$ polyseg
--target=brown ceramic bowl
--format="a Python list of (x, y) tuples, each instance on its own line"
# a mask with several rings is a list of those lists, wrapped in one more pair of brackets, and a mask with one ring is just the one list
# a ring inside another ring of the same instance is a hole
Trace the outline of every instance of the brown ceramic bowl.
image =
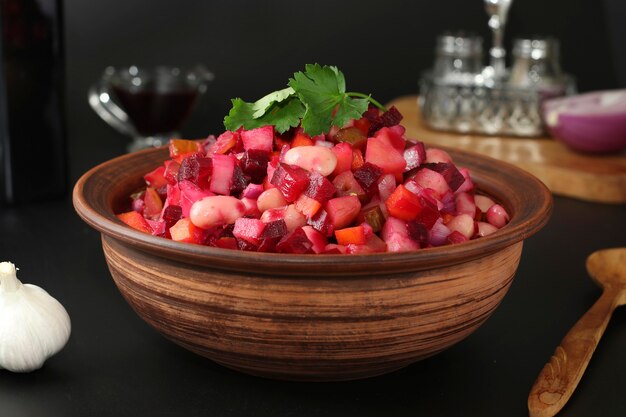
[(411, 252), (358, 255), (299, 255), (244, 252), (176, 242), (139, 232), (118, 221), (114, 214), (128, 206), (128, 196), (142, 186), (142, 176), (167, 158), (167, 149), (153, 149), (119, 157), (99, 165), (82, 176), (74, 188), (73, 198), (75, 209), (85, 222), (101, 232), (104, 254), (114, 280), (125, 299), (142, 318), (169, 339), (182, 346), (227, 367), (251, 374), (273, 378), (299, 380), (350, 380), (384, 374), (440, 352), (470, 335), (492, 314), (506, 293), (514, 277), (521, 256), (523, 240), (540, 230), (548, 221), (552, 206), (552, 195), (541, 182), (521, 169), (493, 159), (448, 149), (458, 166), (469, 168), (481, 192), (492, 196), (512, 214), (510, 223), (493, 235), (460, 244)]

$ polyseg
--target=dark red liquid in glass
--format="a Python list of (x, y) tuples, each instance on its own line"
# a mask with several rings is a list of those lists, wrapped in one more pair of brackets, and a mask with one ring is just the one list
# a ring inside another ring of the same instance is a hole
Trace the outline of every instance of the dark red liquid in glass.
[(195, 90), (180, 90), (163, 92), (152, 90), (141, 90), (132, 92), (119, 86), (113, 86), (112, 89), (121, 106), (126, 112), (139, 134), (147, 136), (163, 133), (169, 133), (177, 130), (189, 115), (198, 94)]

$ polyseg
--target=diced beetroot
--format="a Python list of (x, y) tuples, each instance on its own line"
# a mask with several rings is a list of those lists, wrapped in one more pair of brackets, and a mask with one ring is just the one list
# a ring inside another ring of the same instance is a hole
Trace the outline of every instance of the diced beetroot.
[(302, 214), (307, 217), (311, 217), (315, 215), (320, 208), (321, 208), (322, 204), (321, 202), (311, 198), (304, 194), (301, 194), (294, 204), (296, 210)]
[(466, 192), (473, 193), (475, 189), (475, 186), (470, 176), (469, 170), (466, 168), (458, 168), (459, 172), (463, 175), (464, 178), (464, 182), (457, 188), (456, 192)]
[(336, 193), (336, 189), (334, 185), (327, 178), (320, 174), (316, 172), (310, 172), (309, 175), (309, 182), (307, 187), (304, 191), (303, 194), (313, 199), (323, 203), (330, 199)]
[(162, 218), (165, 223), (167, 229), (171, 228), (177, 221), (181, 219), (182, 215), (182, 208), (177, 205), (170, 205), (165, 207), (163, 211)]
[(443, 176), (447, 183), (450, 189), (454, 192), (465, 182), (465, 178), (459, 171), (453, 163), (448, 163), (441, 162), (437, 163), (429, 163), (422, 165), (431, 170), (439, 173)]
[(420, 245), (409, 236), (407, 225), (403, 220), (393, 217), (389, 217), (385, 223), (381, 232), (381, 238), (386, 243), (388, 252), (396, 252), (416, 250), (420, 248)]
[(164, 208), (168, 207), (170, 205), (180, 205), (180, 189), (178, 185), (172, 185), (168, 184), (166, 188), (166, 200), (165, 198)]
[(453, 231), (448, 235), (447, 239), (447, 243), (452, 244), (456, 244), (465, 242), (469, 240), (469, 238), (467, 237), (462, 233), (458, 231)]
[(451, 163), (452, 159), (448, 153), (440, 149), (436, 148), (427, 148), (426, 151), (426, 163)]
[(365, 156), (365, 161), (370, 163), (382, 169), (384, 173), (390, 173), (394, 174), (403, 173), (407, 165), (402, 152), (392, 146), (386, 138), (380, 136), (378, 137), (372, 137), (368, 138)]
[(321, 208), (313, 217), (307, 219), (307, 224), (311, 226), (316, 230), (326, 236), (332, 236), (334, 229), (333, 223), (327, 211)]
[(232, 149), (237, 149), (239, 146), (240, 136), (238, 132), (225, 131), (217, 138), (216, 142), (209, 146), (207, 150), (207, 155), (211, 156), (215, 154), (225, 154)]
[(213, 193), (207, 190), (202, 190), (195, 184), (189, 181), (181, 181), (178, 186), (180, 190), (180, 196), (179, 205), (182, 207), (183, 217), (188, 217), (192, 205), (197, 201), (205, 197), (214, 195)]
[(450, 188), (443, 175), (428, 168), (421, 168), (415, 175), (413, 179), (417, 184), (423, 188), (428, 188), (433, 189), (439, 199), (448, 192)]
[(176, 185), (178, 180), (178, 172), (180, 168), (180, 164), (173, 160), (169, 160), (164, 163), (165, 170), (164, 173), (164, 177), (168, 183), (172, 185)]
[(489, 208), (495, 204), (495, 202), (490, 198), (486, 196), (482, 195), (475, 195), (474, 197), (474, 201), (476, 205), (481, 212), (486, 213), (489, 209)]
[(147, 220), (147, 221), (150, 226), (152, 230), (152, 235), (167, 238), (171, 238), (171, 236), (164, 220)]
[(220, 248), (229, 249), (238, 249), (237, 239), (233, 237), (227, 236), (222, 236), (213, 241), (213, 246)]
[(417, 143), (405, 149), (403, 153), (403, 156), (406, 162), (405, 172), (414, 169), (418, 167), (425, 162), (426, 158), (426, 153), (424, 145), (422, 142), (417, 142)]
[(361, 204), (358, 198), (354, 196), (345, 196), (331, 199), (325, 204), (324, 209), (327, 213), (333, 225), (334, 230), (343, 228), (351, 224), (357, 217), (361, 208)]
[(295, 201), (299, 196), (309, 185), (309, 176), (307, 171), (301, 168), (280, 163), (274, 172), (274, 173), (270, 182), (280, 190), (286, 201), (291, 202)]
[(465, 192), (460, 192), (455, 194), (455, 198), (456, 214), (466, 214), (470, 215), (474, 217), (476, 213), (476, 207), (473, 196)]
[(366, 196), (366, 193), (354, 177), (353, 172), (349, 170), (344, 172), (343, 172), (335, 177), (332, 182), (336, 190), (336, 194), (338, 197), (350, 195), (357, 196), (361, 200), (365, 200)]
[(145, 218), (155, 220), (159, 217), (163, 208), (163, 203), (159, 195), (153, 187), (147, 187), (143, 197), (144, 204), (143, 215)]
[(498, 204), (493, 204), (488, 210), (486, 214), (486, 218), (489, 223), (498, 228), (500, 228), (507, 224), (510, 218), (508, 213), (502, 206)]
[(265, 150), (251, 149), (245, 152), (241, 162), (241, 166), (244, 173), (249, 176), (253, 183), (261, 183), (267, 172), (268, 163), (271, 157), (271, 153)]
[(353, 173), (354, 177), (358, 183), (362, 186), (365, 191), (370, 191), (377, 182), (380, 177), (383, 173), (383, 170), (377, 166), (367, 161), (363, 166), (357, 169)]
[(226, 155), (216, 154), (212, 157), (213, 163), (212, 173), (209, 190), (216, 194), (229, 195), (231, 191), (231, 187), (233, 183), (233, 179), (236, 162), (234, 156), (231, 154)]
[(394, 175), (390, 174), (385, 174), (379, 178), (378, 183), (378, 193), (382, 201), (388, 200), (386, 199), (389, 198), (396, 188), (396, 179)]
[(385, 201), (385, 205), (390, 215), (402, 220), (407, 221), (416, 219), (420, 214), (422, 210), (422, 203), (419, 196), (418, 196), (407, 190), (404, 185), (400, 184), (395, 190), (389, 198)]
[(419, 214), (415, 219), (417, 221), (425, 225), (427, 229), (431, 229), (438, 219), (440, 219), (440, 214), (436, 204), (430, 200), (420, 195), (420, 201), (422, 208)]
[(152, 171), (144, 175), (144, 179), (147, 185), (152, 187), (156, 189), (166, 185), (168, 182), (164, 175), (165, 173), (165, 166), (163, 165), (158, 167)]
[(376, 117), (370, 116), (374, 113), (367, 113), (363, 115), (369, 119), (371, 123), (368, 136), (373, 136), (375, 132), (384, 127), (390, 127), (399, 124), (403, 117), (399, 111), (393, 105), (387, 111)]
[(243, 171), (239, 165), (235, 164), (233, 168), (233, 175), (231, 183), (230, 194), (237, 194), (243, 191), (247, 187), (250, 182), (250, 178), (244, 175)]
[(335, 145), (332, 149), (333, 152), (337, 158), (337, 164), (332, 174), (334, 177), (344, 172), (348, 172), (351, 170), (353, 155), (353, 150), (351, 146), (347, 143), (342, 142)]
[(313, 248), (312, 250), (313, 245), (301, 227), (296, 229), (292, 232), (281, 239), (276, 246), (276, 251), (279, 253), (290, 253), (299, 254), (314, 253)]
[(256, 249), (257, 252), (261, 252), (270, 253), (276, 252), (276, 246), (277, 244), (280, 240), (280, 238), (264, 238), (261, 243)]
[(479, 222), (476, 223), (477, 227), (476, 237), (483, 237), (492, 234), (498, 230), (498, 228), (494, 226), (489, 223), (479, 221)]
[(234, 225), (233, 234), (236, 238), (241, 239), (258, 246), (262, 242), (263, 234), (266, 224), (259, 219), (249, 218), (242, 217), (236, 220)]
[(441, 219), (434, 224), (430, 230), (430, 244), (433, 246), (441, 246), (447, 243), (447, 238), (451, 232)]
[(420, 247), (425, 247), (429, 242), (429, 232), (427, 228), (423, 223), (414, 220), (407, 223), (407, 229), (409, 237), (416, 242), (420, 244)]
[(152, 233), (152, 229), (144, 217), (139, 213), (135, 211), (130, 211), (128, 212), (117, 214), (117, 218), (129, 226), (137, 230), (147, 233)]
[(328, 243), (328, 241), (325, 235), (316, 230), (310, 225), (302, 226), (302, 229), (305, 233), (307, 237), (312, 244), (312, 248), (314, 252), (319, 254), (324, 252)]
[(274, 126), (264, 126), (258, 128), (246, 131), (245, 130), (241, 132), (241, 138), (243, 142), (243, 146), (246, 151), (253, 149), (270, 152), (273, 150), (274, 132)]
[(280, 238), (286, 235), (289, 231), (285, 222), (284, 219), (280, 219), (266, 223), (264, 223), (265, 227), (261, 236), (263, 239), (274, 238)]
[(260, 194), (264, 192), (263, 186), (260, 184), (251, 183), (247, 185), (247, 186), (242, 192), (241, 196), (244, 198), (248, 198), (256, 200), (260, 195)]
[(476, 226), (473, 215), (461, 214), (456, 216), (445, 225), (453, 232), (456, 231), (464, 235), (469, 240), (476, 232)]
[(185, 158), (180, 165), (177, 176), (178, 182), (185, 181), (190, 181), (202, 188), (208, 188), (208, 178), (210, 177), (212, 170), (212, 161), (210, 158), (204, 157), (199, 154), (194, 154)]
[(256, 245), (252, 243), (242, 239), (237, 239), (236, 237), (237, 247), (238, 249), (242, 251), (255, 252), (259, 251), (258, 250), (258, 245)]

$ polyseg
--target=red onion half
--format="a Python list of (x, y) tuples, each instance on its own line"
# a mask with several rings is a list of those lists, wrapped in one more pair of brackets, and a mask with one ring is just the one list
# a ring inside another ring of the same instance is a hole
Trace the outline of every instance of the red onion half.
[(600, 153), (605, 152), (616, 152), (626, 148), (626, 90), (608, 90), (610, 91), (595, 92), (553, 99), (544, 101), (544, 118), (546, 125), (552, 136), (575, 150), (586, 152)]

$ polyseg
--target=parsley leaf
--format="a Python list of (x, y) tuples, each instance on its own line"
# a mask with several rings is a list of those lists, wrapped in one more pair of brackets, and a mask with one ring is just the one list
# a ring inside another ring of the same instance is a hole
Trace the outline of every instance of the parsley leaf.
[(333, 124), (340, 127), (350, 120), (360, 118), (371, 103), (384, 110), (383, 106), (368, 95), (352, 92), (346, 92), (345, 79), (343, 73), (333, 66), (321, 66), (317, 64), (307, 64), (304, 72), (296, 72), (288, 83), (289, 87), (271, 93), (253, 103), (246, 102), (239, 98), (232, 100), (233, 107), (223, 121), (226, 129), (233, 131), (243, 127), (248, 130), (267, 125), (274, 125), (277, 132), (282, 133), (301, 124), (304, 131), (312, 136), (328, 132)]
[(329, 131), (331, 125), (342, 126), (350, 119), (359, 118), (367, 109), (368, 101), (364, 99), (354, 99), (348, 96), (345, 91), (345, 77), (335, 66), (321, 66), (317, 64), (307, 64), (304, 72), (296, 72), (289, 83), (306, 107), (306, 111), (302, 121), (302, 126), (306, 133), (313, 136)]

